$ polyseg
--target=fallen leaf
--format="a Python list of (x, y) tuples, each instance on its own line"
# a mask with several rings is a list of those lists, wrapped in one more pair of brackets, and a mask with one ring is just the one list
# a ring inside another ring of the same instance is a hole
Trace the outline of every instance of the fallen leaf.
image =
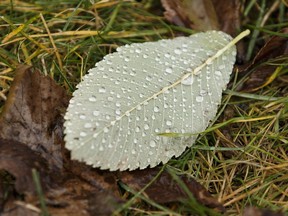
[(16, 75), (10, 89), (9, 95), (0, 117), (0, 136), (2, 139), (18, 141), (27, 145), (33, 150), (41, 154), (48, 162), (49, 166), (52, 166), (52, 169), (63, 169), (63, 155), (61, 142), (63, 142), (62, 135), (62, 117), (60, 111), (66, 108), (69, 98), (64, 90), (56, 84), (54, 80), (47, 76), (42, 76), (40, 72), (34, 69), (30, 66), (24, 66), (22, 65), (15, 70)]
[(244, 209), (243, 216), (284, 216), (284, 214), (280, 212), (274, 212), (270, 210), (266, 209), (261, 209), (254, 207), (247, 207)]
[[(265, 44), (260, 50), (253, 60), (247, 64), (241, 72), (243, 77), (247, 73), (252, 70), (252, 73), (248, 76), (246, 81), (236, 90), (240, 91), (251, 92), (256, 91), (266, 86), (276, 79), (282, 68), (275, 63), (279, 64), (283, 61), (283, 57), (288, 55), (288, 37), (272, 36)], [(281, 31), (281, 33), (288, 33), (288, 28), (286, 28)], [(274, 64), (270, 63), (274, 62)]]
[(219, 25), (217, 16), (211, 0), (179, 0), (173, 1), (165, 0), (161, 0), (163, 6), (165, 10), (164, 15), (167, 20), (175, 24), (180, 26), (184, 26), (189, 28), (202, 31), (209, 30), (219, 30)]
[[(168, 172), (164, 171), (145, 191), (149, 198), (153, 200), (158, 203), (167, 203), (180, 201), (189, 198), (185, 192), (181, 187), (172, 177)], [(122, 182), (127, 185), (133, 189), (138, 191), (145, 187), (149, 183), (153, 180), (155, 176), (159, 173), (160, 169), (158, 168), (151, 168), (153, 169), (138, 170), (127, 172), (120, 172), (119, 176)], [(205, 206), (218, 209), (220, 211), (224, 211), (223, 205), (216, 200), (204, 187), (192, 178), (189, 178), (183, 175), (179, 177), (196, 199), (197, 201)]]
[(36, 193), (35, 184), (33, 180), (32, 173), (33, 168), (37, 170), (40, 174), (40, 178), (44, 187), (52, 186), (52, 180), (46, 171), (48, 166), (45, 160), (39, 155), (26, 146), (22, 144), (15, 141), (9, 141), (0, 139), (0, 170), (5, 170), (14, 176), (16, 180), (15, 183), (15, 188), (19, 194), (31, 194)]
[[(29, 66), (20, 66), (16, 71), (15, 78), (11, 87), (7, 100), (0, 118), (0, 137), (5, 140), (0, 140), (0, 169), (6, 170), (15, 177), (15, 188), (19, 194), (30, 195), (23, 198), (25, 202), (33, 203), (37, 208), (39, 203), (38, 197), (33, 195), (35, 192), (35, 186), (31, 174), (31, 169), (34, 168), (39, 171), (43, 189), (45, 189), (46, 203), (49, 211), (52, 215), (56, 214), (74, 216), (84, 216), (89, 215), (88, 209), (93, 209), (93, 206), (87, 206), (92, 194), (100, 193), (103, 200), (106, 196), (117, 201), (119, 200), (119, 192), (117, 198), (113, 193), (106, 190), (117, 191), (117, 187), (116, 180), (112, 181), (113, 177), (112, 173), (98, 172), (90, 167), (78, 162), (71, 161), (69, 153), (64, 147), (63, 134), (63, 114), (68, 104), (69, 97), (64, 89), (59, 86), (50, 78), (43, 75)], [(9, 215), (17, 214), (32, 215), (27, 213), (26, 206), (15, 205), (15, 201), (20, 197), (13, 197), (5, 204), (0, 212)], [(113, 209), (113, 205), (110, 202), (109, 209)], [(105, 203), (100, 204), (105, 208)], [(15, 213), (8, 214), (7, 211)], [(91, 202), (96, 205), (96, 201)]]
[(213, 5), (218, 18), (219, 24), (219, 30), (223, 31), (229, 34), (233, 37), (237, 35), (240, 28), (240, 12), (241, 2), (238, 0), (228, 0), (230, 1), (224, 0), (212, 0)]

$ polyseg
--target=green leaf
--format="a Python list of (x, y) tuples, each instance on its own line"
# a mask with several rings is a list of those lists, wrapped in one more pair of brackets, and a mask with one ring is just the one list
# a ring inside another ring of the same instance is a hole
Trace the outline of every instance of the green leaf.
[[(105, 56), (103, 60), (97, 63), (95, 68), (91, 69), (78, 86), (70, 102), (65, 118), (65, 134), (66, 148), (71, 150), (71, 158), (83, 161), (90, 165), (103, 169), (118, 170), (133, 170), (138, 168), (142, 169), (148, 166), (153, 167), (162, 162), (166, 163), (171, 157), (181, 155), (185, 149), (194, 143), (198, 134), (204, 131), (216, 114), (218, 105), (221, 101), (222, 93), (229, 81), (235, 60), (236, 52), (235, 43), (248, 33), (243, 34), (233, 40), (229, 35), (219, 31), (209, 31), (204, 33), (198, 33), (191, 36), (145, 43), (128, 45), (118, 48), (117, 52)], [(161, 136), (161, 133), (184, 133), (197, 134), (193, 136)]]

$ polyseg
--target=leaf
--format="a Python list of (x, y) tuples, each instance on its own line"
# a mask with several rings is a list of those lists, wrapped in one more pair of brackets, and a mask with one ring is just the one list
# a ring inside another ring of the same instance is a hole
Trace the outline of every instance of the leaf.
[(20, 194), (35, 194), (35, 184), (32, 177), (32, 168), (37, 169), (40, 173), (42, 182), (45, 188), (51, 187), (53, 182), (51, 178), (47, 172), (47, 164), (45, 160), (41, 156), (34, 152), (26, 146), (22, 144), (15, 141), (9, 141), (0, 139), (0, 170), (5, 170), (14, 176), (16, 180), (15, 185), (16, 190)]
[[(158, 203), (167, 203), (186, 200), (188, 196), (178, 183), (173, 178), (170, 173), (164, 170), (161, 174), (144, 192), (148, 197), (152, 199)], [(224, 211), (223, 205), (215, 198), (200, 184), (195, 180), (184, 175), (181, 175), (179, 178), (185, 185), (193, 195), (199, 203), (212, 208), (215, 208), (220, 211)], [(159, 168), (152, 168), (154, 169), (138, 170), (127, 172), (120, 172), (119, 175), (122, 182), (128, 185), (135, 190), (139, 191), (152, 181), (159, 172)]]
[[(156, 42), (148, 42), (141, 44), (133, 44), (118, 48), (116, 53), (105, 56), (104, 60), (97, 63), (95, 68), (90, 70), (78, 87), (70, 101), (65, 117), (65, 135), (66, 146), (71, 152), (71, 157), (102, 169), (119, 170), (133, 170), (138, 168), (142, 169), (148, 166), (153, 167), (162, 162), (166, 163), (171, 157), (180, 155), (184, 150), (195, 142), (198, 134), (204, 131), (217, 112), (217, 107), (221, 100), (222, 90), (226, 88), (235, 60), (236, 50), (234, 44), (241, 38), (247, 34), (248, 30), (231, 42), (231, 37), (223, 32), (211, 31), (195, 34), (189, 37), (180, 37), (170, 40), (163, 40)], [(175, 137), (160, 136), (159, 133), (189, 133), (195, 135)]]
[(8, 98), (0, 117), (0, 138), (8, 140), (12, 140), (26, 144), (33, 150), (41, 154), (49, 163), (49, 165), (55, 169), (63, 169), (63, 158), (61, 145), (63, 133), (61, 128), (62, 124), (61, 109), (65, 109), (69, 99), (64, 90), (56, 84), (54, 80), (47, 76), (42, 76), (40, 72), (27, 65), (21, 65), (15, 70), (16, 75), (9, 92)]
[[(271, 37), (259, 51), (253, 60), (250, 62), (248, 64), (242, 73), (242, 77), (248, 72), (253, 71), (247, 78), (247, 79), (243, 84), (237, 91), (253, 92), (258, 90), (266, 86), (275, 80), (278, 76), (282, 69), (281, 64), (285, 62), (288, 54), (288, 38), (275, 35)], [(281, 29), (281, 33), (288, 34), (288, 28)], [(248, 70), (252, 68), (254, 70)]]

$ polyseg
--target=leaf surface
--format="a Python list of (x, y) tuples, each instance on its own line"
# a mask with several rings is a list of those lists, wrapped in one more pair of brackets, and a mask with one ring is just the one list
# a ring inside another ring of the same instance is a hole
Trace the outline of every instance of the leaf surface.
[[(153, 167), (162, 162), (166, 163), (171, 157), (180, 155), (184, 150), (195, 142), (198, 134), (204, 131), (216, 114), (218, 105), (221, 101), (222, 90), (226, 88), (235, 61), (236, 51), (235, 46), (227, 46), (231, 40), (231, 36), (219, 31), (207, 31), (209, 32), (195, 34), (189, 37), (180, 37), (172, 39), (128, 45), (118, 48), (117, 52), (108, 55), (94, 67), (79, 85), (71, 100), (65, 116), (65, 135), (66, 146), (71, 152), (71, 157), (102, 169), (119, 170), (133, 170), (138, 168), (142, 169), (148, 166)], [(196, 134), (192, 136), (169, 137), (158, 135), (162, 133), (185, 133)]]

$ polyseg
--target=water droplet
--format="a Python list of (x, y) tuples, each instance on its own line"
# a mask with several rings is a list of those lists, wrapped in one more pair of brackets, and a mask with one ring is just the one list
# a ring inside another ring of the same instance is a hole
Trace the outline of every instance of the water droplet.
[(205, 99), (201, 96), (196, 96), (196, 100), (197, 102), (201, 102)]
[(148, 58), (148, 55), (147, 54), (143, 54), (143, 58), (146, 58), (144, 59)]
[(92, 124), (90, 123), (85, 123), (84, 126), (84, 128), (91, 128), (92, 126)]
[(83, 132), (80, 132), (80, 136), (83, 137), (87, 136), (87, 133)]
[(117, 109), (115, 111), (116, 115), (121, 115), (121, 110)]
[(137, 138), (134, 138), (133, 142), (136, 144), (137, 144), (138, 140)]
[(182, 53), (181, 49), (177, 48), (174, 50), (174, 53), (180, 55)]
[(109, 116), (111, 115), (107, 115), (104, 117), (108, 120), (110, 120), (111, 117)]
[(88, 101), (89, 100), (91, 102), (96, 102), (96, 97), (95, 96), (89, 97)]
[(99, 151), (104, 151), (104, 147), (102, 146), (100, 146), (99, 149)]
[(159, 107), (157, 106), (154, 107), (154, 112), (157, 112), (155, 113), (159, 112)]
[(156, 147), (156, 142), (153, 140), (151, 140), (149, 144), (151, 148), (152, 146), (152, 148)]
[(135, 51), (135, 52), (139, 54), (140, 52), (141, 54), (141, 49), (140, 48), (136, 48)]
[(126, 62), (129, 62), (130, 60), (130, 58), (128, 56), (124, 58), (125, 63)]
[(182, 84), (185, 85), (192, 85), (194, 81), (193, 75), (191, 75), (181, 81)]
[(168, 73), (172, 73), (173, 72), (172, 68), (169, 67), (164, 70)]
[(136, 153), (136, 152), (133, 148), (131, 152), (134, 156)]
[(221, 71), (217, 70), (215, 71), (215, 75), (219, 76), (223, 76), (222, 75)]
[(144, 127), (145, 130), (148, 130), (149, 129), (149, 125), (147, 124), (145, 124)]
[(153, 155), (153, 152), (151, 151), (150, 150), (148, 154), (150, 155)]
[(110, 96), (106, 99), (109, 101), (113, 101), (113, 97)]
[(147, 77), (146, 75), (146, 80), (149, 81), (153, 80), (152, 79), (152, 78), (149, 74)]
[(220, 65), (219, 68), (221, 70), (225, 69), (225, 65)]
[(108, 133), (109, 131), (110, 130), (106, 127), (104, 127), (103, 131), (105, 132), (103, 133)]
[(105, 93), (106, 92), (106, 88), (104, 87), (100, 87), (99, 89), (99, 93)]
[(171, 126), (172, 125), (172, 121), (168, 120), (167, 119), (166, 124), (167, 126)]
[(83, 114), (78, 117), (83, 120), (86, 119), (86, 115), (83, 115)]
[(142, 109), (141, 105), (139, 105), (135, 108), (138, 110), (141, 110)]
[(94, 117), (95, 116), (99, 116), (100, 114), (100, 112), (96, 110), (94, 111), (93, 112)]
[(135, 132), (138, 132), (136, 133), (140, 132), (140, 127), (138, 125), (135, 129)]

